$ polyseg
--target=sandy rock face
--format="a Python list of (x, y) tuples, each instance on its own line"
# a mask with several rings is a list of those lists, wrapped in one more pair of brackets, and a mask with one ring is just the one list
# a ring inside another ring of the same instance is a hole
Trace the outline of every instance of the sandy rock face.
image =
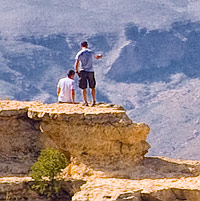
[[(53, 200), (39, 194), (35, 191), (32, 190), (31, 187), (33, 184), (32, 178), (28, 177), (10, 177), (7, 178), (3, 177), (5, 178), (0, 178), (0, 200), (4, 200), (6, 201), (10, 200), (17, 201), (15, 200), (22, 201), (48, 201)], [(76, 180), (70, 180), (66, 181), (63, 181), (61, 185), (60, 194), (58, 198), (54, 199), (54, 201), (70, 201), (72, 196), (77, 192), (80, 191), (80, 186), (81, 186), (85, 183), (84, 181)]]
[(41, 136), (41, 132), (39, 130), (39, 126), (37, 121), (32, 120), (27, 117), (27, 110), (25, 107), (15, 108), (3, 108), (0, 102), (0, 109), (1, 107), (0, 116), (0, 163), (1, 163), (0, 168), (0, 176), (22, 175), (28, 172), (31, 164), (35, 161), (39, 154), (41, 147), (42, 149), (42, 144), (40, 140)]
[(30, 119), (41, 120), (40, 124), (40, 128), (45, 137), (52, 139), (51, 140), (55, 143), (56, 147), (63, 151), (68, 152), (74, 157), (88, 165), (94, 165), (99, 164), (104, 165), (127, 166), (132, 165), (141, 160), (147, 152), (150, 147), (148, 143), (145, 141), (148, 133), (149, 133), (149, 127), (144, 124), (134, 124), (126, 115), (124, 110), (116, 108), (104, 108), (104, 111), (95, 110), (93, 111), (82, 111), (69, 114), (61, 114), (43, 113), (42, 115), (38, 112), (34, 110), (29, 110), (28, 115)]
[(79, 104), (43, 104), (36, 102), (0, 101), (0, 108), (1, 109), (0, 116), (1, 121), (0, 134), (1, 140), (0, 145), (0, 149), (2, 153), (1, 158), (2, 162), (4, 157), (13, 162), (22, 163), (26, 160), (27, 166), (23, 172), (20, 167), (18, 171), (16, 166), (11, 169), (6, 166), (4, 172), (17, 173), (22, 174), (28, 171), (28, 167), (36, 158), (41, 148), (48, 147), (54, 147), (73, 157), (87, 165), (92, 167), (98, 165), (115, 167), (119, 166), (127, 167), (137, 163), (142, 160), (144, 156), (148, 151), (150, 145), (146, 142), (146, 138), (150, 130), (148, 126), (143, 123), (133, 123), (127, 116), (124, 109), (117, 105), (105, 104), (101, 104), (94, 107), (84, 107)]
[[(73, 201), (124, 201), (128, 200), (135, 201), (179, 201), (183, 200), (190, 201), (200, 201), (200, 169), (199, 171), (200, 162), (196, 161), (183, 161), (160, 157), (148, 157), (143, 159), (140, 163), (130, 168), (125, 168), (124, 171), (125, 175), (117, 175), (116, 171), (114, 176), (110, 178), (106, 177), (106, 167), (100, 171), (90, 170), (82, 164), (75, 167), (75, 164), (71, 165), (71, 177), (88, 181), (83, 185), (81, 186), (81, 190), (76, 193), (72, 198)], [(127, 178), (128, 174), (130, 178)]]
[(143, 123), (133, 123), (127, 116), (124, 110), (120, 106), (103, 104), (93, 107), (84, 107), (79, 104), (75, 105), (65, 104), (53, 104), (47, 105), (36, 102), (0, 101), (0, 177), (8, 176), (0, 179), (0, 200), (49, 200), (40, 196), (31, 190), (29, 186), (32, 182), (30, 177), (8, 177), (12, 176), (26, 175), (30, 167), (35, 161), (41, 149), (47, 147), (54, 147), (64, 152), (66, 156), (70, 156), (71, 162), (69, 166), (64, 169), (63, 176), (67, 183), (62, 187), (63, 200), (84, 201), (178, 201), (184, 200), (189, 201), (200, 201), (200, 162), (196, 161), (184, 161), (158, 157), (143, 157), (151, 146), (146, 142), (146, 138), (150, 130), (148, 126)]

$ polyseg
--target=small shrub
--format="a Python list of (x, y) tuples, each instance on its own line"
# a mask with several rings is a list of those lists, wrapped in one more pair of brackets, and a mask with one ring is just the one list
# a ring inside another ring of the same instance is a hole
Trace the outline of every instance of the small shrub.
[(31, 167), (31, 176), (34, 180), (34, 184), (32, 185), (32, 189), (40, 193), (38, 194), (44, 195), (48, 197), (55, 198), (59, 193), (61, 185), (62, 180), (59, 178), (60, 174), (67, 164), (65, 155), (57, 150), (51, 149), (47, 148), (49, 149), (42, 150), (37, 162)]

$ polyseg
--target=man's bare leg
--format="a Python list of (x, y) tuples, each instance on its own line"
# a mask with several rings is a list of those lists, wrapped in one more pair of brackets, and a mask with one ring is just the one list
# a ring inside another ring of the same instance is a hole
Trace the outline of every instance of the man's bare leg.
[(93, 101), (92, 105), (94, 106), (96, 103), (96, 92), (95, 88), (92, 88), (91, 91), (91, 93)]
[(82, 92), (83, 97), (85, 105), (87, 105), (87, 89), (83, 89)]

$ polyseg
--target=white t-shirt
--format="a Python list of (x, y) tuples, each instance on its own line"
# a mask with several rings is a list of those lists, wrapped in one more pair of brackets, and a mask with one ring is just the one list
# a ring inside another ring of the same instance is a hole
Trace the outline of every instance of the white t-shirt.
[(63, 78), (59, 80), (57, 87), (60, 88), (60, 93), (58, 99), (58, 101), (63, 102), (73, 102), (72, 95), (72, 90), (75, 89), (75, 82), (74, 80), (67, 77), (65, 78)]

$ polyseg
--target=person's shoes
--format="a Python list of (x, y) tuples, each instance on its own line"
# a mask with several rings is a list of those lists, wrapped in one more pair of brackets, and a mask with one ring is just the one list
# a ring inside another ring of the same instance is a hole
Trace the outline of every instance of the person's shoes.
[(85, 102), (81, 105), (86, 106), (88, 106), (88, 104), (89, 103)]
[(95, 106), (96, 104), (96, 102), (94, 101), (91, 106)]

